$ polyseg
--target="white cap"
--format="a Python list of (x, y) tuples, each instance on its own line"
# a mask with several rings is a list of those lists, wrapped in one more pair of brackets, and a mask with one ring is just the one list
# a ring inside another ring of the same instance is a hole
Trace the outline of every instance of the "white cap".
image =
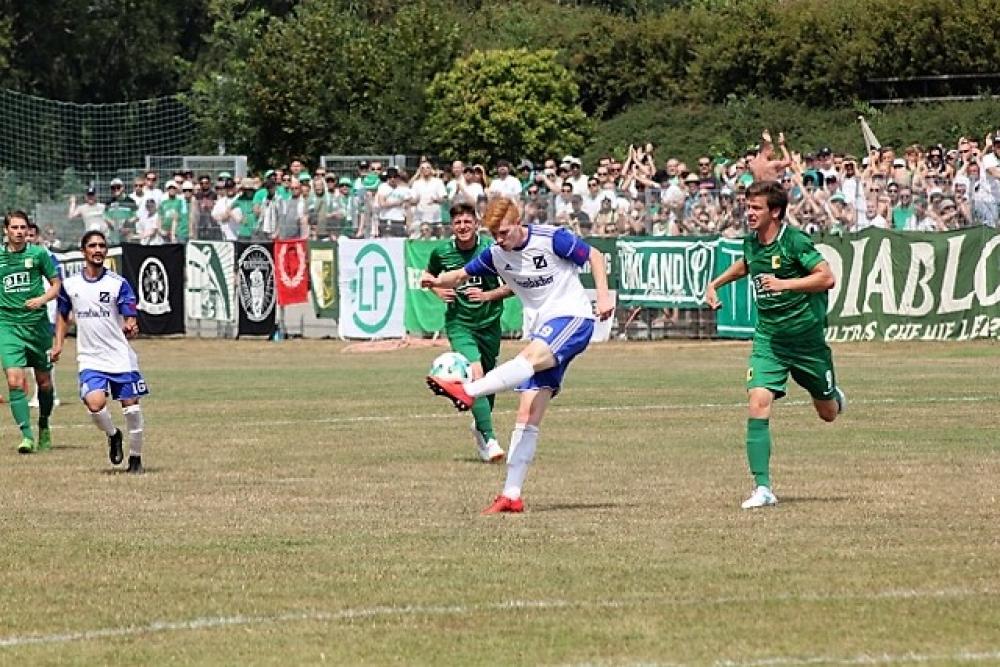
[(195, 188), (193, 182), (189, 180), (185, 180), (181, 185), (181, 189), (184, 190), (192, 190), (192, 192)]

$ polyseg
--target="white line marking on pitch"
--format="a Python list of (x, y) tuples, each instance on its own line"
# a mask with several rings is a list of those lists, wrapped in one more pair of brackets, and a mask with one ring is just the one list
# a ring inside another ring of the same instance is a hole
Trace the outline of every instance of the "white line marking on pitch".
[[(204, 617), (178, 621), (155, 621), (148, 624), (51, 634), (14, 635), (0, 638), (0, 648), (69, 643), (175, 631), (199, 630), (240, 626), (286, 624), (301, 622), (334, 622), (391, 617), (461, 615), (511, 610), (614, 609), (652, 605), (669, 606), (705, 606), (739, 604), (757, 604), (762, 601), (819, 602), (854, 600), (867, 601), (887, 599), (958, 598), (981, 596), (997, 596), (1000, 591), (988, 589), (939, 589), (935, 590), (888, 590), (865, 594), (787, 594), (767, 598), (727, 597), (707, 599), (676, 599), (656, 597), (638, 597), (632, 600), (613, 601), (515, 600), (483, 605), (383, 606), (335, 611), (300, 611), (273, 615)], [(805, 664), (816, 662), (859, 659), (855, 658), (812, 658), (777, 657), (755, 662), (718, 662), (719, 666), (740, 667)], [(959, 655), (997, 656), (998, 652), (980, 653), (964, 653)], [(869, 664), (862, 662), (845, 662), (842, 664)], [(924, 661), (936, 659), (930, 655)]]
[(799, 665), (887, 665), (938, 662), (979, 662), (1000, 660), (1000, 651), (974, 652), (968, 650), (947, 654), (924, 654), (912, 652), (897, 654), (881, 653), (865, 654), (847, 657), (840, 656), (776, 657), (750, 661), (720, 661), (715, 663), (716, 667), (785, 667)]

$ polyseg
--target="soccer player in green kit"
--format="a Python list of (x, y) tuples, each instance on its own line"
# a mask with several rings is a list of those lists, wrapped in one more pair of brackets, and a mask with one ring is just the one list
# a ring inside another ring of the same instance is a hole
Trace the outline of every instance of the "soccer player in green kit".
[[(59, 274), (47, 248), (27, 243), (28, 215), (18, 210), (5, 215), (4, 227), (7, 238), (0, 255), (0, 356), (8, 384), (10, 409), (15, 422), (23, 435), (17, 451), (25, 454), (35, 452), (36, 446), (31, 427), (28, 399), (24, 391), (25, 368), (34, 367), (39, 399), (39, 449), (50, 449), (51, 435), (48, 422), (53, 406), (53, 389), (51, 381), (49, 351), (52, 344), (52, 333), (45, 304), (57, 297), (61, 286)], [(50, 286), (46, 291), (42, 277), (49, 279)]]
[[(463, 355), (472, 363), (473, 379), (478, 379), (496, 366), (501, 340), (501, 328), (502, 300), (513, 293), (496, 276), (472, 277), (456, 289), (434, 288), (434, 292), (447, 303), (445, 328), (452, 350)], [(450, 208), (453, 237), (433, 250), (425, 273), (435, 277), (444, 272), (462, 268), (493, 243), (478, 233), (479, 226), (473, 204), (459, 203)], [(505, 455), (496, 438), (491, 415), (494, 399), (493, 395), (476, 399), (471, 409), (474, 419), (472, 429), (479, 457), (485, 462), (501, 461)]]
[(710, 308), (719, 308), (718, 289), (749, 274), (753, 284), (758, 315), (746, 380), (749, 402), (746, 444), (749, 467), (756, 484), (755, 490), (741, 506), (745, 509), (774, 505), (778, 502), (771, 489), (769, 466), (771, 443), (769, 422), (773, 401), (785, 395), (788, 375), (809, 392), (819, 417), (830, 423), (846, 408), (846, 397), (836, 384), (831, 350), (825, 340), (827, 291), (833, 287), (835, 280), (830, 268), (807, 235), (783, 222), (788, 197), (778, 181), (756, 181), (747, 190), (748, 225), (751, 231), (744, 239), (744, 257), (708, 284), (705, 299)]

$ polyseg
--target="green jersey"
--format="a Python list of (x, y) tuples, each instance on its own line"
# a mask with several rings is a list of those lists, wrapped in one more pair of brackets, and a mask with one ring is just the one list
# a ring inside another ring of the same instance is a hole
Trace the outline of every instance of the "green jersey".
[(807, 277), (823, 259), (808, 236), (799, 230), (784, 224), (773, 242), (762, 246), (756, 234), (750, 234), (744, 238), (744, 258), (753, 284), (758, 314), (756, 330), (757, 334), (774, 338), (785, 338), (798, 337), (804, 333), (822, 333), (826, 325), (827, 291), (812, 293), (787, 291), (774, 292), (764, 289), (761, 284), (761, 277), (767, 274), (782, 279)]
[[(456, 289), (456, 298), (447, 306), (446, 323), (457, 323), (477, 329), (495, 325), (500, 319), (503, 308), (503, 301), (477, 302), (470, 301), (465, 295), (465, 290), (471, 287), (476, 287), (486, 291), (497, 289), (500, 285), (499, 277), (493, 275), (480, 277), (471, 276)], [(462, 268), (493, 243), (483, 236), (478, 236), (476, 247), (468, 250), (460, 250), (452, 238), (442, 243), (431, 252), (427, 270), (431, 274), (436, 276), (443, 272)]]
[(44, 295), (46, 289), (42, 277), (52, 280), (58, 277), (58, 271), (47, 249), (41, 246), (28, 244), (19, 252), (10, 251), (5, 245), (0, 252), (0, 279), (2, 279), (2, 291), (0, 291), (0, 325), (9, 324), (32, 324), (48, 321), (47, 309), (28, 310), (25, 305), (26, 300)]

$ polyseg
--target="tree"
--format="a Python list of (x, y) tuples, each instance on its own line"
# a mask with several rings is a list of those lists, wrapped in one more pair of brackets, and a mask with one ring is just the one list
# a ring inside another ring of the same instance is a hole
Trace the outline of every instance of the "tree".
[(569, 71), (557, 62), (555, 51), (506, 50), (477, 52), (455, 63), (451, 70), (436, 77), (427, 92), (429, 111), (424, 131), (433, 150), (446, 159), (467, 159), (482, 161), (504, 158), (533, 157), (577, 152), (583, 149), (591, 130), (591, 123), (577, 103), (579, 91)]

